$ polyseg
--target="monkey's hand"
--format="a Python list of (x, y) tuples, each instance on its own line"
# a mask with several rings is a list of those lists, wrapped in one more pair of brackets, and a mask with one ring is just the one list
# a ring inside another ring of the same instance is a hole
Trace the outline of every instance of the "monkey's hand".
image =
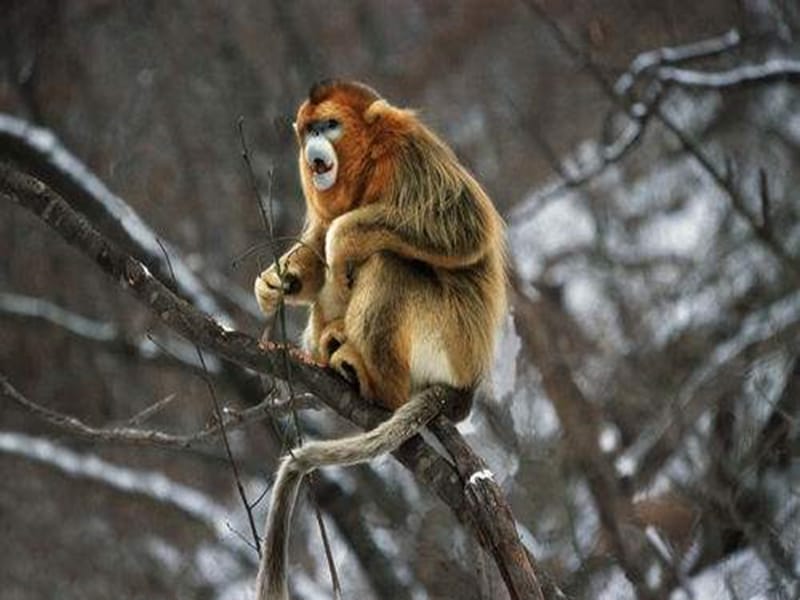
[(292, 272), (285, 263), (279, 271), (275, 264), (261, 273), (256, 279), (254, 285), (254, 292), (261, 311), (268, 316), (272, 316), (276, 311), (280, 303), (284, 299), (298, 294), (302, 287), (301, 279), (298, 273)]
[(325, 265), (323, 254), (324, 230), (314, 226), (309, 226), (300, 241), (296, 244), (274, 264), (260, 274), (254, 282), (254, 292), (260, 308), (265, 315), (273, 316), (282, 300), (290, 304), (306, 304), (314, 301), (324, 283)]

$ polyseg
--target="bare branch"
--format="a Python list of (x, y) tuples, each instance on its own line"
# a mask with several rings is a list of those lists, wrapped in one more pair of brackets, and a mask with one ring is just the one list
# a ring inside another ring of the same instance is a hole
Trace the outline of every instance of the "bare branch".
[(664, 83), (676, 84), (685, 87), (719, 89), (757, 83), (770, 83), (778, 81), (796, 81), (800, 76), (800, 61), (788, 59), (772, 59), (760, 64), (742, 65), (729, 70), (716, 72), (700, 71), (674, 67), (661, 67), (655, 71), (655, 76)]
[(720, 36), (694, 42), (683, 46), (663, 47), (640, 53), (631, 62), (627, 71), (619, 77), (614, 86), (614, 90), (618, 95), (623, 96), (627, 94), (641, 75), (661, 65), (679, 63), (701, 58), (708, 58), (715, 55), (721, 54), (739, 46), (741, 42), (741, 37), (737, 29), (733, 29)]
[(126, 423), (130, 426), (138, 426), (145, 422), (163, 410), (168, 406), (178, 397), (177, 393), (171, 393), (140, 411), (131, 417)]
[[(161, 254), (156, 235), (134, 210), (93, 174), (81, 161), (65, 148), (53, 133), (10, 115), (0, 113), (0, 152), (5, 157), (20, 161), (31, 171), (50, 183), (51, 187), (65, 196), (76, 209), (91, 218), (94, 224), (128, 249), (138, 255), (147, 267), (165, 281), (169, 281), (169, 269)], [(167, 245), (173, 258), (176, 283), (176, 291), (204, 311), (230, 322), (230, 317), (225, 313), (203, 283), (188, 266), (177, 251)]]
[[(198, 311), (163, 285), (145, 266), (110, 243), (51, 190), (38, 180), (7, 165), (0, 165), (0, 195), (26, 208), (57, 232), (67, 241), (97, 263), (99, 267), (113, 278), (127, 286), (130, 292), (153, 311), (167, 325), (200, 346), (244, 367), (285, 379), (287, 375), (284, 360), (284, 353), (279, 349), (266, 349), (250, 336), (223, 328), (219, 323)], [(393, 454), (448, 505), (460, 521), (477, 533), (483, 528), (493, 531), (496, 526), (493, 519), (487, 520), (485, 513), (476, 513), (466, 498), (465, 493), (453, 468), (417, 435), (406, 442)], [(364, 428), (372, 427), (385, 418), (386, 412), (360, 399), (345, 381), (311, 362), (302, 353), (290, 352), (289, 356), (294, 384), (299, 391), (311, 392), (345, 418)], [(478, 534), (478, 539), (494, 559), (502, 574), (521, 569), (528, 571), (505, 579), (513, 598), (522, 598), (537, 587), (515, 588), (519, 580), (538, 581), (528, 560), (507, 562), (505, 551), (525, 552), (518, 538), (507, 540), (502, 548), (489, 546), (485, 535)], [(508, 510), (500, 493), (495, 500)]]
[[(230, 447), (224, 418), (213, 382), (204, 356), (200, 348), (195, 343), (195, 350), (203, 372), (203, 379), (209, 393), (212, 403), (212, 407), (215, 415), (226, 456), (241, 500), (247, 516), (256, 552), (261, 557), (260, 540), (257, 531), (251, 505), (248, 500), (239, 473), (237, 463)], [(169, 254), (161, 240), (157, 238), (157, 242), (167, 264), (172, 282), (175, 283), (175, 274)]]
[[(496, 548), (505, 560), (497, 562), (504, 580), (520, 578), (513, 589), (535, 589), (546, 598), (557, 598), (563, 595), (559, 588), (547, 576), (540, 576), (539, 582), (522, 579), (529, 571), (540, 572), (534, 557), (519, 543), (516, 525), (513, 515), (504, 501), (502, 492), (485, 462), (472, 451), (449, 419), (441, 415), (432, 421), (429, 427), (452, 457), (464, 487), (466, 499), (472, 514), (481, 517), (474, 522), (476, 532), (484, 547)], [(492, 521), (493, 527), (489, 528), (484, 525)], [(513, 598), (519, 598), (512, 593)]]
[(223, 425), (229, 430), (243, 426), (249, 423), (261, 420), (271, 415), (271, 404), (268, 400), (242, 411), (225, 411), (225, 416), (222, 422), (218, 421), (203, 430), (191, 434), (181, 435), (171, 434), (158, 430), (143, 429), (126, 426), (120, 427), (98, 428), (89, 425), (77, 418), (40, 405), (28, 399), (15, 389), (5, 376), (0, 372), (0, 395), (42, 420), (70, 434), (100, 442), (187, 448), (217, 436)]
[[(260, 190), (252, 163), (244, 129), (244, 118), (240, 117), (237, 122), (241, 148), (241, 154), (247, 170), (252, 189), (259, 211), (272, 254), (272, 259), (278, 276), (282, 284), (284, 275), (275, 243), (273, 190), (274, 172), (270, 167), (268, 182), (267, 203), (266, 207)], [(321, 536), (329, 570), (335, 600), (340, 600), (342, 593), (338, 574), (332, 554), (324, 521), (321, 514), (319, 506), (312, 498), (312, 502), (319, 531)], [(287, 337), (287, 325), (285, 307), (282, 297), (277, 313), (279, 318), (284, 361), (287, 375), (287, 386), (289, 394), (289, 404), (292, 404), (295, 393), (293, 384), (291, 367), (289, 360)], [(297, 412), (293, 410), (292, 417), (295, 433), (295, 442), (298, 446), (303, 444), (303, 438), (299, 418)], [(309, 482), (312, 487), (316, 484), (314, 477), (310, 477)]]
[(772, 228), (771, 209), (771, 199), (768, 176), (765, 169), (762, 168), (758, 170), (759, 192), (761, 218), (760, 229), (764, 230), (766, 236), (772, 236), (773, 232)]
[(623, 531), (623, 526), (629, 523), (633, 508), (631, 500), (623, 491), (612, 464), (599, 448), (600, 422), (598, 410), (586, 399), (577, 385), (566, 362), (557, 349), (563, 347), (561, 322), (568, 319), (559, 308), (543, 298), (537, 302), (531, 300), (521, 291), (521, 282), (513, 281), (512, 286), (517, 329), (523, 342), (530, 352), (542, 379), (543, 386), (556, 411), (573, 458), (585, 477), (604, 529), (608, 535), (616, 558), (628, 579), (635, 588), (639, 598), (655, 598), (660, 596), (646, 584), (645, 574), (656, 559), (646, 549), (642, 532), (640, 540), (632, 539), (630, 533)]

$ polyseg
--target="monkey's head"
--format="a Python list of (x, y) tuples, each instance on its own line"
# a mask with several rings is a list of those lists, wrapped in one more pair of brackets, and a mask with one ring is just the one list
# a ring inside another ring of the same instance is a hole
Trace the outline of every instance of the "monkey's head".
[(323, 218), (331, 219), (353, 208), (361, 201), (362, 181), (372, 171), (370, 162), (375, 160), (380, 152), (375, 143), (382, 128), (378, 125), (379, 117), (394, 109), (374, 90), (361, 83), (327, 79), (312, 86), (308, 97), (299, 108), (295, 124), (295, 131), (299, 147), (299, 168), (306, 197)]

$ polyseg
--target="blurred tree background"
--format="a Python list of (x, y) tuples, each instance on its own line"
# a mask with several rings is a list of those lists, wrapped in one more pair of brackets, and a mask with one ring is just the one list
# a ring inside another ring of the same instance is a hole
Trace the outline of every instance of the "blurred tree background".
[[(462, 430), (509, 496), (524, 542), (569, 598), (755, 599), (800, 597), (798, 419), (800, 412), (800, 231), (797, 198), (800, 151), (800, 9), (794, 0), (418, 1), (214, 1), (4, 0), (0, 28), (0, 111), (49, 130), (178, 253), (203, 284), (207, 311), (255, 336), (262, 325), (249, 289), (270, 254), (242, 157), (236, 121), (242, 116), (257, 177), (274, 198), (277, 236), (297, 235), (304, 214), (291, 124), (297, 105), (320, 77), (365, 80), (397, 105), (416, 107), (483, 184), (508, 222), (513, 285), (512, 308), (498, 351), (492, 394), (482, 396)], [(6, 549), (0, 562), (0, 598), (247, 598), (257, 559), (229, 465), (219, 441), (183, 451), (100, 443), (67, 435), (3, 399), (0, 408), (0, 534)], [(158, 400), (167, 401), (145, 424), (169, 431), (194, 432), (213, 420), (212, 404), (192, 353), (158, 319), (29, 213), (5, 201), (0, 209), (0, 372), (29, 399), (97, 426), (121, 425)], [(442, 505), (389, 457), (371, 465), (323, 473), (310, 494), (327, 522), (345, 598), (507, 598), (494, 566)], [(313, 509), (304, 503), (295, 521), (291, 577), (296, 598), (331, 598), (330, 579)], [(265, 492), (282, 446), (274, 426), (261, 422), (231, 433), (231, 444), (251, 501)], [(219, 400), (232, 411), (257, 404), (268, 389), (209, 358)], [(340, 435), (348, 427), (327, 411), (303, 411), (303, 427), (310, 436)], [(267, 500), (255, 507), (259, 530)], [(291, 314), (293, 332), (304, 316)]]

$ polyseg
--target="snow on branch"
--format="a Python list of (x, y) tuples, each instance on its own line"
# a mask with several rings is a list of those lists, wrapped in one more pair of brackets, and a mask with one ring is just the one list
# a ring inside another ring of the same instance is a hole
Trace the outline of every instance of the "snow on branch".
[(244, 551), (239, 543), (233, 543), (228, 523), (234, 519), (231, 511), (200, 491), (170, 479), (160, 472), (136, 470), (111, 463), (93, 454), (81, 454), (65, 446), (46, 439), (16, 432), (0, 431), (0, 451), (47, 465), (72, 476), (99, 482), (124, 493), (141, 495), (174, 508), (209, 527), (221, 544), (238, 557), (250, 564), (255, 564), (255, 557), (250, 551)]
[(640, 53), (632, 60), (628, 69), (615, 83), (614, 90), (619, 95), (627, 94), (641, 75), (654, 68), (662, 65), (679, 63), (702, 58), (706, 58), (723, 53), (739, 46), (742, 39), (737, 29), (732, 29), (722, 35), (680, 46), (662, 47)]
[[(147, 361), (158, 361), (167, 364), (176, 364), (196, 371), (202, 369), (193, 347), (179, 339), (162, 339), (151, 336), (127, 336), (116, 323), (89, 318), (66, 309), (46, 299), (7, 292), (0, 292), (0, 314), (14, 319), (43, 322), (60, 328), (72, 335), (89, 343), (129, 357), (134, 356)], [(218, 372), (220, 366), (215, 357), (208, 357), (207, 368), (214, 373)]]
[(0, 292), (0, 313), (13, 317), (30, 318), (48, 322), (64, 329), (74, 335), (97, 342), (110, 342), (118, 338), (120, 334), (118, 328), (112, 323), (91, 319), (65, 309), (45, 299), (5, 292)]
[(687, 87), (714, 88), (726, 88), (751, 83), (761, 83), (796, 80), (800, 75), (800, 61), (788, 59), (772, 59), (760, 64), (744, 65), (727, 70), (715, 72), (694, 70), (675, 67), (662, 67), (656, 70), (656, 77), (662, 82), (676, 84)]
[[(98, 265), (103, 271), (122, 284), (169, 327), (195, 344), (243, 367), (286, 380), (291, 377), (295, 390), (313, 394), (343, 416), (363, 428), (372, 428), (386, 417), (385, 411), (360, 399), (347, 382), (308, 360), (303, 354), (291, 350), (288, 354), (278, 346), (263, 347), (253, 337), (225, 327), (172, 292), (140, 262), (113, 244), (80, 215), (56, 192), (39, 180), (13, 166), (0, 163), (0, 196), (27, 209)], [(392, 454), (427, 485), (451, 508), (457, 519), (475, 533), (482, 546), (492, 556), (514, 599), (542, 597), (538, 590), (541, 573), (524, 549), (515, 531), (513, 516), (501, 490), (494, 481), (484, 480), (481, 487), (493, 501), (492, 507), (478, 506), (466, 499), (463, 482), (454, 467), (416, 435)], [(463, 443), (465, 453), (469, 447)]]
[[(41, 177), (68, 199), (72, 206), (90, 218), (95, 225), (116, 240), (139, 255), (142, 261), (164, 281), (172, 282), (172, 275), (159, 245), (159, 237), (131, 206), (114, 193), (82, 162), (66, 148), (52, 132), (11, 115), (0, 113), (0, 153), (24, 165), (35, 174)], [(178, 250), (162, 241), (170, 256), (177, 291), (202, 310), (230, 324), (231, 319), (208, 290), (206, 284), (195, 275)]]

